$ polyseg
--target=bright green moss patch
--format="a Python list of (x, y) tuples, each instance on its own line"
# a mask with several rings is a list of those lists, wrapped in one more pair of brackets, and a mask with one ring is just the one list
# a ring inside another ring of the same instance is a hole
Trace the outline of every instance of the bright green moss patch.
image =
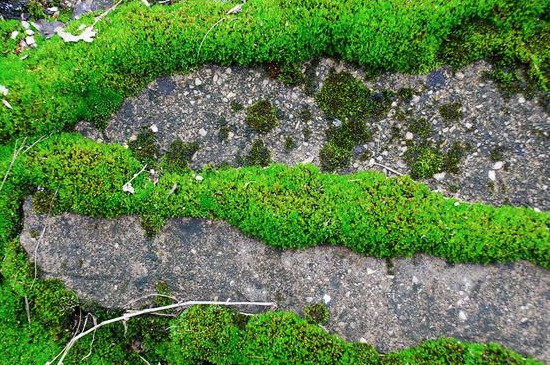
[[(379, 173), (365, 172), (342, 176), (322, 173), (312, 165), (289, 167), (273, 164), (267, 168), (207, 169), (200, 171), (203, 181), (196, 181), (193, 171), (161, 175), (156, 185), (143, 173), (132, 182), (135, 194), (127, 194), (121, 187), (143, 166), (129, 151), (120, 146), (99, 144), (75, 135), (65, 134), (42, 142), (20, 160), (12, 177), (14, 181), (59, 191), (55, 211), (71, 211), (84, 215), (113, 217), (118, 215), (137, 214), (148, 217), (153, 227), (160, 227), (167, 218), (178, 217), (217, 218), (226, 220), (248, 234), (279, 248), (306, 247), (323, 244), (343, 245), (356, 251), (378, 257), (409, 256), (418, 252), (425, 252), (455, 262), (489, 262), (525, 260), (550, 268), (550, 215), (525, 208), (501, 207), (462, 203), (458, 205), (407, 177), (390, 179)], [(177, 190), (169, 194), (176, 183)], [(2, 220), (11, 214), (1, 214)]]
[(246, 117), (245, 121), (248, 126), (258, 132), (262, 133), (266, 133), (270, 131), (278, 125), (278, 118), (276, 114), (275, 108), (270, 101), (264, 99), (259, 101), (258, 101), (246, 109)]

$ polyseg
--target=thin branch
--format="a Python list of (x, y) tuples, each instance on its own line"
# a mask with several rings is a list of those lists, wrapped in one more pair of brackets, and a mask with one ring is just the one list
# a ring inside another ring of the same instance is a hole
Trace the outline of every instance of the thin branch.
[(400, 176), (404, 175), (404, 174), (387, 166), (381, 164), (376, 162), (373, 162), (373, 165), (376, 165), (385, 169), (389, 171), (394, 173), (395, 174)]
[(122, 321), (124, 323), (130, 319), (130, 318), (146, 314), (154, 313), (172, 309), (195, 305), (213, 305), (236, 306), (268, 306), (270, 307), (276, 304), (272, 302), (232, 302), (224, 301), (226, 302), (216, 301), (189, 301), (185, 302), (179, 302), (174, 304), (141, 310), (131, 311), (124, 314), (122, 316), (106, 320), (75, 336), (70, 340), (63, 350), (50, 361), (45, 364), (50, 365), (58, 358), (57, 365), (63, 365), (63, 361), (70, 350), (79, 339), (93, 332), (106, 325)]
[(30, 312), (30, 308), (28, 298), (25, 294), (24, 301), (25, 299), (25, 308), (27, 316), (28, 322), (30, 325), (31, 321)]
[(197, 61), (199, 58), (200, 52), (203, 44), (210, 31), (212, 31), (214, 27), (224, 20), (225, 20), (225, 17), (223, 17), (221, 18), (211, 26), (204, 36), (201, 42), (197, 51)]
[(159, 297), (168, 298), (174, 301), (175, 302), (179, 302), (181, 301), (172, 296), (167, 295), (163, 294), (153, 293), (152, 294), (148, 294), (137, 298), (130, 301), (121, 307), (124, 308), (125, 308), (134, 303), (143, 299), (145, 299), (153, 297)]

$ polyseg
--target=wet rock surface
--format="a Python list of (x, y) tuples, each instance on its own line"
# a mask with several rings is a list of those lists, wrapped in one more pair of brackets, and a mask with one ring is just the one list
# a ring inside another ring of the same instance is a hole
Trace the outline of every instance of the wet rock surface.
[[(529, 99), (519, 94), (506, 99), (485, 75), (492, 67), (485, 62), (478, 62), (455, 72), (446, 66), (425, 75), (384, 74), (369, 82), (361, 69), (329, 59), (322, 59), (312, 72), (311, 89), (317, 93), (331, 70), (350, 72), (374, 91), (390, 90), (397, 93), (403, 87), (414, 91), (410, 98), (396, 100), (385, 116), (369, 122), (374, 141), (355, 147), (350, 166), (337, 172), (343, 173), (371, 169), (380, 169), (391, 175), (391, 171), (375, 164), (380, 164), (402, 173), (411, 173), (405, 159), (408, 141), (418, 138), (406, 120), (425, 118), (430, 125), (429, 142), (447, 149), (455, 142), (470, 146), (454, 173), (443, 173), (424, 181), (433, 189), (463, 200), (531, 207), (550, 212), (550, 116), (544, 112), (535, 99)], [(262, 139), (272, 154), (274, 161), (291, 165), (304, 161), (319, 164), (319, 151), (326, 142), (326, 129), (340, 122), (326, 117), (317, 106), (311, 93), (304, 93), (304, 87), (289, 87), (269, 77), (263, 68), (206, 66), (192, 73), (161, 78), (149, 84), (138, 96), (127, 99), (99, 138), (106, 141), (126, 143), (137, 135), (141, 129), (154, 126), (162, 149), (166, 151), (175, 139), (200, 143), (201, 149), (194, 155), (191, 165), (195, 170), (209, 163), (216, 166), (226, 163), (237, 166), (256, 139)], [(245, 122), (246, 108), (261, 99), (269, 99), (277, 110), (279, 125), (268, 133), (260, 134), (248, 128)], [(443, 117), (440, 108), (451, 103), (459, 105), (460, 116), (454, 121)], [(296, 148), (287, 148), (288, 137), (294, 142)], [(311, 118), (304, 118), (303, 110), (311, 111)]]
[(155, 284), (162, 280), (167, 283), (172, 295), (180, 299), (274, 301), (278, 303), (278, 308), (299, 311), (307, 304), (324, 301), (332, 313), (327, 329), (353, 341), (364, 339), (385, 352), (417, 344), (425, 339), (449, 336), (464, 340), (483, 342), (494, 341), (540, 360), (550, 362), (550, 272), (525, 262), (482, 266), (468, 264), (450, 265), (439, 259), (422, 255), (407, 259), (395, 259), (390, 266), (385, 260), (362, 256), (340, 247), (319, 247), (296, 251), (279, 251), (248, 237), (221, 221), (186, 219), (171, 219), (154, 239), (146, 239), (137, 217), (124, 217), (112, 220), (84, 217), (71, 214), (52, 216), (34, 214), (30, 198), (24, 205), (25, 218), (21, 244), (42, 269), (42, 276), (61, 279), (84, 299), (94, 300), (107, 307), (120, 307), (138, 297), (155, 292)]

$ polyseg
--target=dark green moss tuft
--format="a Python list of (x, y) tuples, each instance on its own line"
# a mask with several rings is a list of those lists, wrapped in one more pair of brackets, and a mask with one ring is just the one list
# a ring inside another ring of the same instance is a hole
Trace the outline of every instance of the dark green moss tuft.
[(318, 324), (323, 324), (327, 323), (330, 317), (330, 312), (326, 306), (322, 303), (318, 303), (306, 306), (303, 310), (305, 318), (309, 323)]
[(439, 107), (439, 112), (441, 116), (445, 121), (450, 122), (455, 122), (459, 120), (463, 117), (462, 106), (463, 105), (459, 102), (454, 102), (450, 103), (444, 104)]
[(300, 85), (304, 83), (306, 78), (304, 74), (301, 69), (301, 66), (298, 64), (283, 64), (280, 68), (280, 72), (278, 75), (277, 79), (283, 83), (288, 86), (293, 87)]
[(406, 103), (410, 103), (413, 97), (418, 94), (417, 93), (416, 90), (415, 90), (411, 88), (404, 88), (406, 87), (402, 88), (397, 91), (397, 95), (402, 101)]
[(238, 112), (244, 109), (244, 106), (240, 103), (234, 100), (233, 99), (230, 103), (230, 107), (233, 112)]
[(169, 149), (165, 156), (165, 167), (169, 169), (175, 170), (179, 170), (188, 168), (191, 161), (194, 155), (200, 148), (198, 144), (194, 142), (190, 143), (186, 143), (178, 138), (171, 144)]
[(505, 159), (504, 152), (505, 154), (506, 149), (502, 146), (497, 146), (490, 151), (490, 158), (492, 162), (504, 161)]
[(470, 145), (460, 142), (453, 142), (448, 151), (444, 155), (442, 170), (447, 172), (454, 173), (460, 172), (458, 166), (461, 160), (466, 154), (467, 151), (471, 149)]
[(452, 184), (448, 186), (448, 190), (453, 193), (457, 193), (459, 190), (459, 186), (455, 184)]
[(338, 73), (332, 71), (324, 82), (320, 92), (316, 97), (317, 103), (321, 109), (328, 117), (341, 119), (343, 121), (363, 121), (371, 115), (373, 107), (370, 97), (372, 93), (362, 83), (349, 73), (346, 72)]
[(52, 214), (55, 210), (56, 203), (58, 200), (56, 192), (50, 190), (44, 189), (36, 192), (33, 196), (32, 206), (34, 211), (40, 214)]
[(299, 112), (298, 115), (301, 121), (306, 123), (311, 120), (312, 120), (313, 116), (313, 114), (309, 108), (308, 106), (303, 106)]
[(302, 130), (302, 132), (304, 137), (304, 141), (308, 142), (310, 140), (312, 133), (312, 131), (307, 127)]
[(264, 99), (255, 103), (246, 109), (246, 118), (245, 123), (251, 128), (261, 133), (266, 133), (270, 131), (278, 125), (278, 119), (275, 108), (268, 100)]
[(321, 167), (326, 171), (334, 171), (344, 167), (348, 166), (351, 160), (352, 154), (351, 150), (346, 148), (341, 147), (332, 142), (328, 141), (323, 147), (320, 151), (319, 155), (320, 159)]
[(293, 138), (291, 137), (287, 137), (285, 140), (285, 149), (286, 151), (290, 151), (296, 148), (297, 147), (295, 142)]
[(142, 128), (138, 134), (136, 139), (129, 142), (128, 145), (130, 149), (133, 153), (135, 157), (143, 163), (154, 164), (159, 156), (159, 147), (157, 141), (156, 134), (147, 128)]
[(407, 121), (407, 127), (409, 131), (415, 134), (424, 140), (430, 137), (431, 133), (431, 126), (429, 122), (424, 118), (415, 118)]
[(316, 70), (319, 64), (319, 60), (317, 59), (306, 64), (305, 75), (304, 73), (305, 78), (304, 83), (303, 90), (306, 95), (312, 97), (315, 95), (316, 87), (315, 83), (316, 75)]
[(228, 136), (229, 136), (230, 128), (227, 126), (221, 126), (218, 132), (218, 140), (221, 142), (227, 140)]
[(425, 179), (430, 178), (435, 174), (440, 172), (443, 168), (444, 158), (438, 150), (430, 146), (415, 146), (408, 150), (405, 159), (411, 170), (411, 176), (415, 179)]
[(244, 159), (244, 165), (249, 166), (262, 166), (264, 167), (269, 165), (272, 161), (271, 157), (271, 153), (268, 148), (264, 144), (264, 143), (260, 138), (254, 141), (249, 152)]

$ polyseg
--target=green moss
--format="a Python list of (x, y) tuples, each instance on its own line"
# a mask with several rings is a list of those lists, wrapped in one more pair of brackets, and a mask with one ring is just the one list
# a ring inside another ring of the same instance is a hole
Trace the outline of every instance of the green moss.
[(286, 151), (290, 151), (296, 148), (297, 147), (295, 142), (293, 138), (291, 137), (287, 137), (285, 140), (285, 149)]
[(467, 144), (460, 142), (453, 142), (450, 147), (448, 151), (444, 154), (442, 170), (447, 172), (454, 173), (458, 173), (459, 171), (458, 165), (462, 159), (466, 154), (467, 151), (471, 149)]
[(39, 1), (35, 1), (33, 0), (28, 3), (28, 12), (31, 18), (36, 19), (41, 19), (45, 17), (44, 8), (44, 7)]
[(268, 166), (271, 162), (271, 153), (268, 148), (264, 144), (264, 142), (260, 139), (256, 139), (253, 143), (250, 150), (246, 156), (245, 155), (244, 162), (245, 166)]
[(457, 193), (459, 191), (460, 187), (456, 184), (452, 184), (448, 186), (449, 191), (453, 193)]
[(302, 122), (306, 123), (313, 119), (313, 114), (312, 112), (308, 106), (303, 106), (300, 110), (298, 114), (298, 116)]
[(129, 142), (128, 146), (133, 153), (135, 157), (139, 159), (142, 163), (146, 163), (150, 165), (154, 164), (160, 155), (160, 151), (159, 146), (157, 142), (156, 134), (152, 132), (149, 128), (142, 128), (137, 135), (136, 139)]
[(233, 99), (230, 103), (230, 107), (233, 112), (238, 112), (244, 109), (244, 106), (240, 103), (234, 100)]
[(332, 71), (324, 82), (320, 92), (316, 97), (316, 102), (324, 113), (330, 118), (337, 118), (343, 121), (363, 121), (370, 117), (373, 109), (370, 99), (371, 91), (352, 75), (346, 72), (337, 73)]
[(404, 88), (400, 88), (397, 92), (397, 95), (402, 101), (406, 103), (410, 103), (413, 97), (418, 94), (417, 93), (415, 89), (410, 88), (402, 87)]
[(312, 134), (312, 131), (307, 127), (302, 130), (302, 132), (304, 137), (304, 141), (309, 142), (310, 138)]
[(303, 308), (305, 318), (309, 323), (318, 324), (323, 324), (327, 323), (330, 317), (330, 313), (327, 307), (322, 303), (311, 304)]
[(341, 147), (334, 143), (329, 141), (320, 149), (319, 155), (321, 166), (325, 171), (335, 171), (342, 168), (348, 166), (351, 160), (352, 154), (350, 149)]
[(227, 126), (222, 126), (219, 128), (218, 135), (218, 139), (221, 143), (222, 142), (228, 139), (230, 130), (231, 129)]
[(274, 128), (278, 126), (278, 119), (275, 108), (268, 100), (264, 99), (255, 103), (246, 109), (246, 117), (245, 121), (248, 126), (258, 132), (262, 133), (266, 133), (270, 131)]
[(414, 118), (408, 120), (406, 124), (409, 131), (417, 135), (423, 140), (429, 138), (432, 132), (430, 123), (424, 118)]
[(283, 64), (280, 69), (280, 73), (278, 75), (277, 79), (286, 85), (290, 87), (294, 87), (303, 84), (305, 81), (305, 76), (301, 69), (301, 65), (297, 64)]
[(432, 147), (420, 146), (416, 146), (407, 150), (406, 157), (405, 159), (411, 170), (411, 177), (415, 179), (427, 179), (432, 177), (433, 175), (442, 171), (444, 160), (444, 156), (436, 149)]
[(48, 190), (42, 189), (44, 190), (39, 190), (33, 194), (33, 210), (38, 213), (43, 214), (49, 214), (54, 213), (57, 200), (57, 193), (54, 191)]
[(316, 79), (316, 70), (319, 64), (319, 59), (314, 59), (306, 64), (306, 67), (304, 75), (305, 77), (303, 89), (304, 93), (308, 96), (312, 97), (315, 95), (316, 89), (315, 81)]
[(172, 142), (168, 150), (164, 156), (164, 162), (163, 166), (168, 169), (174, 171), (188, 168), (191, 161), (194, 155), (201, 147), (195, 142), (189, 143), (184, 142), (178, 138)]
[(490, 154), (490, 158), (492, 162), (504, 161), (506, 159), (505, 158), (504, 154), (506, 150), (505, 147), (501, 146), (498, 146), (491, 149)]
[(445, 121), (450, 122), (455, 122), (460, 120), (463, 116), (462, 108), (462, 104), (459, 102), (454, 102), (450, 103), (444, 104), (439, 107), (439, 112), (441, 116)]

